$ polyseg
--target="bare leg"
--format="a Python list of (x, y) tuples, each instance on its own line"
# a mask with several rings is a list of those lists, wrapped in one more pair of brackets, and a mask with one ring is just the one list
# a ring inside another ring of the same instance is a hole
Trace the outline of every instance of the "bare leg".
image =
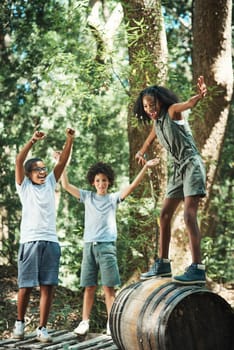
[(190, 196), (185, 198), (184, 213), (184, 220), (188, 231), (190, 246), (192, 258), (192, 262), (196, 264), (200, 264), (201, 262), (201, 250), (200, 246), (201, 242), (201, 236), (197, 220), (197, 213), (200, 197), (198, 196)]
[(103, 288), (105, 296), (105, 300), (107, 312), (108, 318), (109, 320), (109, 316), (110, 314), (111, 308), (115, 299), (115, 291), (114, 287), (111, 287), (103, 286)]
[(29, 301), (32, 288), (20, 288), (18, 294), (17, 312), (18, 313), (17, 318), (19, 320), (23, 321)]
[(54, 286), (48, 285), (43, 285), (41, 286), (40, 287), (40, 326), (42, 327), (46, 327), (51, 307), (54, 294)]
[(91, 312), (94, 301), (95, 294), (96, 288), (96, 286), (88, 286), (90, 287), (86, 287), (85, 289), (83, 301), (83, 305), (82, 320), (88, 320)]
[(166, 198), (164, 201), (163, 207), (161, 211), (160, 218), (160, 232), (159, 253), (159, 257), (162, 258), (168, 258), (169, 252), (169, 247), (171, 236), (171, 220), (174, 213), (176, 209), (181, 201), (181, 199)]

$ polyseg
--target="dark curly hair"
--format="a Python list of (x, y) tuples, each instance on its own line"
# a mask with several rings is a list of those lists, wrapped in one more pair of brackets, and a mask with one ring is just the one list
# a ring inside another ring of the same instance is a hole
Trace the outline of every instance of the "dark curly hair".
[(155, 86), (152, 86), (148, 87), (141, 91), (134, 105), (133, 111), (135, 116), (137, 117), (139, 121), (146, 123), (146, 122), (150, 122), (151, 120), (144, 110), (143, 103), (143, 97), (147, 95), (152, 96), (154, 99), (156, 105), (157, 99), (162, 105), (162, 109), (167, 110), (172, 104), (180, 102), (178, 98), (173, 92), (166, 88), (161, 86), (153, 85)]
[(101, 162), (97, 162), (97, 163), (91, 166), (88, 171), (87, 175), (87, 179), (91, 186), (93, 184), (95, 177), (98, 174), (102, 174), (106, 175), (109, 181), (110, 182), (109, 187), (113, 186), (115, 177), (114, 171), (113, 170), (109, 164)]
[(32, 159), (28, 159), (24, 164), (24, 169), (26, 176), (28, 176), (32, 169), (33, 164), (39, 161), (43, 161), (42, 160), (41, 158), (30, 158)]

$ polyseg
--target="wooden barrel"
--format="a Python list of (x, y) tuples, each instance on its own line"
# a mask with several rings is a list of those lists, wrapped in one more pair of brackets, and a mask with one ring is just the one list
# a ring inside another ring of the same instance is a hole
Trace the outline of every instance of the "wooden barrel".
[(120, 350), (229, 350), (233, 349), (234, 318), (231, 306), (221, 297), (203, 287), (195, 285), (186, 286), (173, 283), (170, 278), (155, 278), (150, 280), (132, 284), (120, 291), (113, 304), (110, 315), (110, 327), (113, 340)]

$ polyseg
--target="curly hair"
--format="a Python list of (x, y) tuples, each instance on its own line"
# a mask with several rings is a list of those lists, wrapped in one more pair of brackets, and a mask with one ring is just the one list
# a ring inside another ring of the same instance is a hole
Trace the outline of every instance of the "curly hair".
[(39, 161), (43, 161), (42, 160), (41, 158), (30, 158), (32, 159), (28, 159), (24, 164), (24, 169), (26, 176), (28, 176), (32, 169), (33, 164)]
[(180, 102), (178, 98), (173, 92), (166, 88), (161, 86), (153, 85), (155, 86), (152, 86), (148, 87), (141, 91), (134, 105), (133, 111), (135, 116), (139, 119), (139, 121), (146, 123), (152, 121), (144, 110), (143, 103), (143, 97), (147, 95), (152, 96), (154, 99), (156, 105), (157, 100), (162, 104), (162, 108), (166, 110), (172, 105), (172, 104)]
[(109, 164), (101, 162), (97, 162), (97, 163), (91, 166), (88, 171), (87, 175), (87, 179), (90, 185), (92, 185), (97, 174), (102, 174), (106, 175), (109, 181), (110, 182), (109, 187), (113, 186), (115, 177), (114, 171), (113, 170)]

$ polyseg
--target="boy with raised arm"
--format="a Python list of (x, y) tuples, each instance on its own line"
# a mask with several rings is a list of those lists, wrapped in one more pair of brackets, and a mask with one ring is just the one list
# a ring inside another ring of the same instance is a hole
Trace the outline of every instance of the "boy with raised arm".
[(36, 142), (42, 141), (45, 137), (45, 133), (41, 131), (36, 131), (31, 138), (20, 151), (16, 157), (15, 170), (16, 189), (19, 195), (22, 206), (22, 216), (20, 230), (20, 243), (18, 255), (18, 283), (19, 287), (17, 311), (18, 313), (13, 332), (13, 338), (20, 339), (24, 338), (25, 319), (24, 319), (30, 296), (33, 287), (40, 286), (40, 318), (39, 325), (36, 331), (38, 341), (47, 343), (53, 341), (48, 333), (46, 327), (53, 298), (54, 292), (54, 286), (58, 285), (58, 280), (59, 262), (61, 253), (56, 230), (55, 188), (70, 155), (74, 137), (74, 130), (68, 128), (66, 131), (66, 141), (60, 157), (53, 170), (49, 174), (45, 164), (41, 158), (36, 157), (28, 159), (25, 163), (27, 155)]

